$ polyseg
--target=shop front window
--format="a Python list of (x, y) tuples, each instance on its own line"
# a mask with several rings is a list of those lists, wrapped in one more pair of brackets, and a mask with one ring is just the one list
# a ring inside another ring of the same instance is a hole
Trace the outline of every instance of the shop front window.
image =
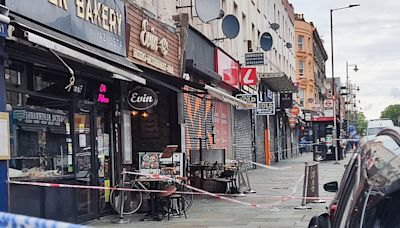
[(68, 119), (69, 112), (61, 110), (51, 109), (40, 107), (28, 106), (30, 107), (13, 107), (11, 112), (12, 130), (12, 158), (10, 162), (10, 177), (37, 178), (52, 177), (65, 175), (73, 173), (72, 158), (72, 144), (69, 136), (70, 130), (69, 117)]
[(28, 76), (26, 68), (28, 66), (18, 62), (12, 62), (5, 70), (5, 78), (7, 89), (6, 94), (7, 110), (10, 114), (10, 120), (11, 132), (10, 136), (11, 144), (10, 178), (37, 179), (53, 177), (58, 177), (73, 174), (74, 170), (73, 161), (73, 151), (72, 140), (70, 135), (71, 129), (69, 118), (69, 106), (66, 100), (54, 98), (52, 95), (65, 96), (64, 91), (59, 89), (65, 86), (66, 77), (60, 77), (56, 79), (51, 79), (51, 73), (42, 72), (35, 69), (33, 74)]

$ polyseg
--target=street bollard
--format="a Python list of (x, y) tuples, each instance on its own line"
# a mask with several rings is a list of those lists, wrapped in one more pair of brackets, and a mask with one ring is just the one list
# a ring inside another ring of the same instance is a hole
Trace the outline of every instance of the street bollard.
[(305, 162), (305, 167), (304, 182), (303, 187), (302, 202), (300, 206), (295, 207), (295, 209), (302, 210), (312, 209), (311, 207), (306, 205), (306, 194), (308, 186), (308, 181), (306, 180), (310, 179), (308, 177), (309, 175), (308, 162)]
[(301, 205), (294, 208), (300, 210), (311, 209), (311, 207), (306, 205), (309, 203), (325, 203), (326, 201), (318, 199), (319, 195), (319, 185), (318, 164), (320, 163), (312, 161), (314, 162), (305, 162), (305, 171), (303, 188), (302, 201)]

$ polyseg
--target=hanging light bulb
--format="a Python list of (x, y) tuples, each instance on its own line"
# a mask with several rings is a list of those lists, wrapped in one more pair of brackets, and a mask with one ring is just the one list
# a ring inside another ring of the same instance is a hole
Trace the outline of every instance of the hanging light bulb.
[(141, 116), (145, 118), (146, 118), (150, 115), (146, 112), (143, 112), (143, 114)]
[(140, 113), (137, 111), (131, 111), (131, 115), (134, 117), (135, 117)]

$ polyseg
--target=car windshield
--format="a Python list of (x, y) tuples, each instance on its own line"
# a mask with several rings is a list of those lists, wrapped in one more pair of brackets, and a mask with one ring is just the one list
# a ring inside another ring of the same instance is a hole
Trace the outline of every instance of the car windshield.
[(369, 128), (367, 131), (367, 135), (377, 135), (379, 131), (380, 131), (384, 128), (382, 127), (378, 127), (376, 128)]

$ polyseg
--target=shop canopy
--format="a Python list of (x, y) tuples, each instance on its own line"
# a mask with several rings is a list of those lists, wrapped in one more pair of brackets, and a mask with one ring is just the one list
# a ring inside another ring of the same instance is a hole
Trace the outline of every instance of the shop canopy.
[(177, 92), (185, 92), (184, 88), (187, 86), (192, 88), (194, 90), (192, 91), (196, 91), (199, 93), (205, 93), (205, 91), (204, 84), (198, 83), (188, 80), (172, 75), (162, 73), (151, 70), (152, 69), (146, 70), (144, 68), (144, 72), (139, 75), (146, 79), (148, 83), (154, 83), (165, 87)]
[(211, 86), (207, 85), (205, 85), (205, 88), (210, 96), (214, 97), (224, 102), (243, 109), (248, 109), (253, 107), (255, 105), (246, 102), (231, 95), (223, 91)]
[(87, 63), (88, 64), (100, 69), (105, 70), (111, 73), (113, 78), (137, 82), (141, 84), (146, 84), (146, 80), (138, 75), (138, 73), (143, 72), (137, 66), (126, 58), (109, 52), (77, 40), (73, 38), (44, 27), (18, 16), (14, 14), (12, 16), (13, 19), (11, 23), (21, 28), (25, 34), (24, 34), (27, 40), (40, 46), (49, 49), (66, 56), (71, 59)]
[(282, 72), (278, 72), (280, 73), (260, 73), (259, 76), (262, 84), (263, 84), (268, 87), (271, 91), (275, 92), (284, 93), (288, 93), (293, 92), (293, 93), (297, 92), (297, 90), (294, 84), (290, 78), (284, 73)]

